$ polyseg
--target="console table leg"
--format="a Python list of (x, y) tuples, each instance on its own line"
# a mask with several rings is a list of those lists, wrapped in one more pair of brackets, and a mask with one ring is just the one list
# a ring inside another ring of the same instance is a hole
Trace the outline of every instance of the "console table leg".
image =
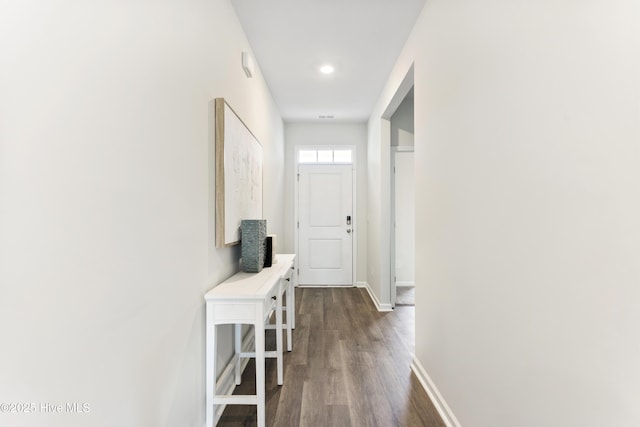
[(295, 316), (293, 305), (294, 304), (292, 294), (293, 296), (293, 284), (289, 282), (286, 292), (286, 313), (287, 335), (287, 351), (292, 352), (292, 334), (293, 324)]
[(283, 382), (283, 337), (282, 330), (283, 326), (282, 317), (282, 292), (278, 292), (278, 295), (276, 303), (276, 348), (277, 376), (277, 384), (282, 386)]
[(295, 329), (296, 313), (295, 304), (295, 284), (292, 282), (290, 286), (290, 290), (291, 290), (289, 298), (291, 303), (290, 307), (290, 309), (288, 305), (288, 315), (291, 314), (291, 320), (287, 322), (290, 324), (292, 329)]
[(236, 385), (241, 385), (241, 365), (242, 361), (240, 357), (242, 342), (242, 324), (234, 324), (235, 340), (235, 353), (236, 357), (235, 368), (235, 381)]
[(213, 427), (215, 415), (214, 398), (216, 391), (216, 326), (214, 322), (213, 307), (207, 304), (206, 313), (206, 383), (206, 427)]
[(255, 334), (255, 349), (256, 357), (255, 361), (256, 367), (256, 385), (257, 407), (257, 427), (265, 427), (265, 345), (265, 327), (262, 312), (262, 307), (260, 306), (256, 313)]

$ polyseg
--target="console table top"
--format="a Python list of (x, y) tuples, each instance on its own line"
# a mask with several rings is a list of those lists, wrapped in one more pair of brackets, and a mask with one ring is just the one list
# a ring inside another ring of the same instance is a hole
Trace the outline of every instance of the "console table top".
[(257, 299), (264, 298), (271, 290), (277, 281), (284, 277), (292, 266), (295, 258), (295, 254), (276, 254), (276, 262), (271, 267), (265, 268), (260, 273), (254, 273), (238, 272), (206, 293), (204, 297), (206, 301), (211, 301), (225, 299)]

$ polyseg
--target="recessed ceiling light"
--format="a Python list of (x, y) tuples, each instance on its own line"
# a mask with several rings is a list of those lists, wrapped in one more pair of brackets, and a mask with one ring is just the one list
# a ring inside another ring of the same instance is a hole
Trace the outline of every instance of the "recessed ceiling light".
[(334, 72), (335, 70), (333, 66), (329, 64), (328, 64), (321, 66), (320, 71), (324, 74), (330, 74)]

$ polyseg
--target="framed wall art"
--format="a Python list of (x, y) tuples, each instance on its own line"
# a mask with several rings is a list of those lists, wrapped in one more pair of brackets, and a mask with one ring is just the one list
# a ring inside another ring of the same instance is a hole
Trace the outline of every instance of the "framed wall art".
[(216, 201), (216, 247), (221, 248), (235, 245), (240, 242), (240, 225), (242, 219), (262, 219), (263, 210), (262, 153), (262, 146), (244, 123), (223, 98), (215, 98), (215, 163), (216, 171), (215, 175)]

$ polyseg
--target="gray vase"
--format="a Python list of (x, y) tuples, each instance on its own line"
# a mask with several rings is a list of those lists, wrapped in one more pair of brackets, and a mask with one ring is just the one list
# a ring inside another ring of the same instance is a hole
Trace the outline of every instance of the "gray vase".
[(250, 220), (241, 220), (241, 245), (242, 271), (247, 272), (256, 273), (261, 271), (264, 265), (266, 230), (266, 220), (262, 219), (254, 219)]

